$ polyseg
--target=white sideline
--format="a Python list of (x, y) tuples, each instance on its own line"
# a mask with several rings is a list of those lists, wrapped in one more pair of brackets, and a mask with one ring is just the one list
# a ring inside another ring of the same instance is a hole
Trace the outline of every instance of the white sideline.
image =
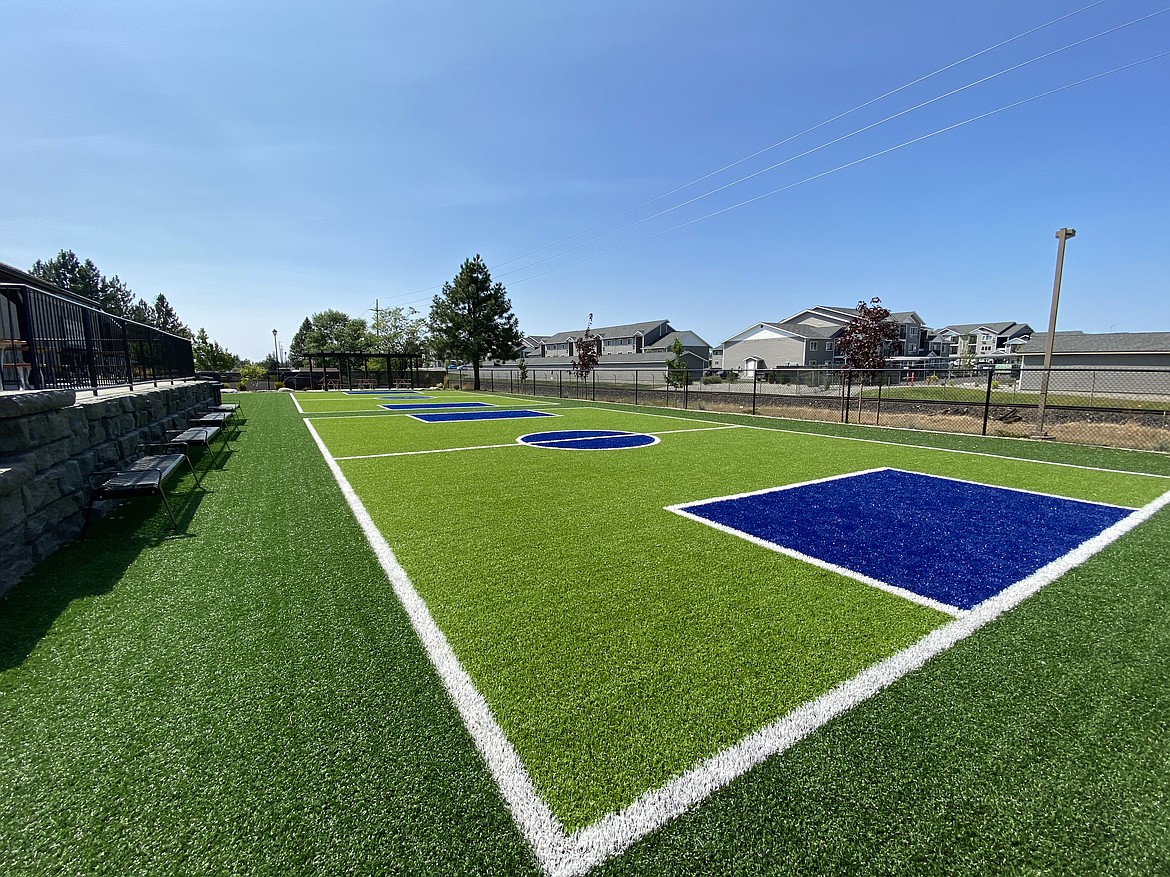
[(721, 788), (768, 759), (787, 750), (837, 716), (858, 705), (965, 638), (1138, 526), (1170, 503), (1170, 490), (1068, 553), (895, 654), (709, 758), (660, 787), (647, 791), (626, 807), (569, 834), (547, 804), (480, 693), (362, 503), (307, 417), (303, 420), (323, 456), (405, 610), (412, 625), (520, 829), (548, 877), (578, 877), (631, 847), (635, 842), (679, 817)]

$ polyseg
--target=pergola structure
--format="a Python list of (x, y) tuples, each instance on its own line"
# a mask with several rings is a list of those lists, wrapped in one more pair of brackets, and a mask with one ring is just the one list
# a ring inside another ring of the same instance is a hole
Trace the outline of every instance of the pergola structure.
[[(323, 390), (340, 389), (345, 390), (406, 387), (417, 388), (421, 383), (422, 354), (401, 352), (373, 353), (342, 351), (323, 351), (303, 354), (309, 374), (310, 386), (320, 386)], [(371, 363), (375, 363), (375, 368), (371, 369)]]

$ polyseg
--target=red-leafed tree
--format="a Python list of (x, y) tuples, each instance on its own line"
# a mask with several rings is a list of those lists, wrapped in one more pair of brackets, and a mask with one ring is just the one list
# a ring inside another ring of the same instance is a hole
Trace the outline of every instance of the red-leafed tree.
[(847, 368), (863, 370), (867, 372), (879, 370), (885, 367), (887, 355), (895, 350), (898, 338), (898, 326), (890, 320), (891, 312), (880, 304), (880, 298), (874, 296), (869, 303), (858, 301), (857, 314), (846, 326), (837, 340), (837, 349), (845, 355)]
[(586, 379), (599, 362), (600, 338), (591, 332), (591, 325), (593, 317), (591, 312), (588, 317), (587, 327), (577, 346), (577, 357), (575, 365), (575, 369), (580, 379)]

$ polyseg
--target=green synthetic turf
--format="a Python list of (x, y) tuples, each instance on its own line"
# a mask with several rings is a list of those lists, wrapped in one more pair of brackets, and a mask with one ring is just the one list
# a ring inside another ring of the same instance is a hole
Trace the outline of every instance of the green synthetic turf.
[(692, 419), (583, 407), (561, 409), (561, 417), (535, 425), (549, 429), (606, 428), (663, 433), (662, 445), (629, 451), (567, 452), (505, 444), (533, 424), (512, 421), (426, 424), (411, 421), (314, 420), (323, 441), (336, 456), (454, 447), (461, 451), (341, 461), (343, 471), (383, 532), (558, 817), (571, 829), (588, 824), (923, 636), (948, 620), (947, 616), (665, 512), (663, 506), (887, 466), (1137, 507), (1156, 498), (1168, 485), (1147, 477), (980, 458), (744, 428), (681, 432), (712, 426)]
[(380, 406), (389, 404), (426, 406), (416, 409), (420, 412), (429, 410), (442, 411), (445, 405), (478, 402), (493, 406), (518, 407), (523, 403), (519, 400), (481, 393), (445, 390), (418, 390), (419, 394), (427, 398), (408, 397), (403, 394), (386, 393), (377, 395), (364, 393), (352, 395), (337, 391), (323, 392), (298, 392), (294, 394), (298, 403), (306, 414), (400, 413), (390, 411)]
[(166, 537), (162, 508), (145, 501), (128, 504), (119, 519), (97, 522), (89, 538), (61, 549), (0, 602), (0, 874), (14, 875), (236, 875), (454, 873), (535, 873), (528, 853), (323, 461), (286, 395), (248, 395), (248, 420), (222, 468), (208, 473), (206, 496), (193, 505), (179, 487), (175, 501), (184, 511), (180, 536)]
[[(91, 539), (61, 551), (0, 601), (0, 873), (18, 875), (97, 874), (533, 874), (537, 870), (287, 395), (248, 394), (249, 423), (201, 502), (179, 497), (184, 535), (163, 539), (164, 512), (147, 502), (130, 504), (116, 529), (101, 521)], [(1170, 777), (1165, 744), (1170, 722), (1168, 543), (1170, 515), (1166, 511), (966, 641), (745, 777), (599, 870), (611, 874), (892, 874), (957, 873), (1149, 875), (1170, 860)], [(1161, 455), (703, 414), (710, 419), (1170, 474), (1170, 458)], [(439, 529), (476, 536), (489, 516), (506, 521), (511, 510), (488, 503), (470, 520), (448, 519)], [(973, 470), (999, 468), (1001, 462), (971, 457)], [(533, 484), (524, 502), (540, 503), (543, 486)], [(565, 530), (573, 516), (556, 509)]]

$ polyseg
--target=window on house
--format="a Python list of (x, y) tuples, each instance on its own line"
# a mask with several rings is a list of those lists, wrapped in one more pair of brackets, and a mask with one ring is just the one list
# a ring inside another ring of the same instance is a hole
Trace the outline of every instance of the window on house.
[(810, 351), (818, 351), (818, 341), (811, 341), (809, 345)]

